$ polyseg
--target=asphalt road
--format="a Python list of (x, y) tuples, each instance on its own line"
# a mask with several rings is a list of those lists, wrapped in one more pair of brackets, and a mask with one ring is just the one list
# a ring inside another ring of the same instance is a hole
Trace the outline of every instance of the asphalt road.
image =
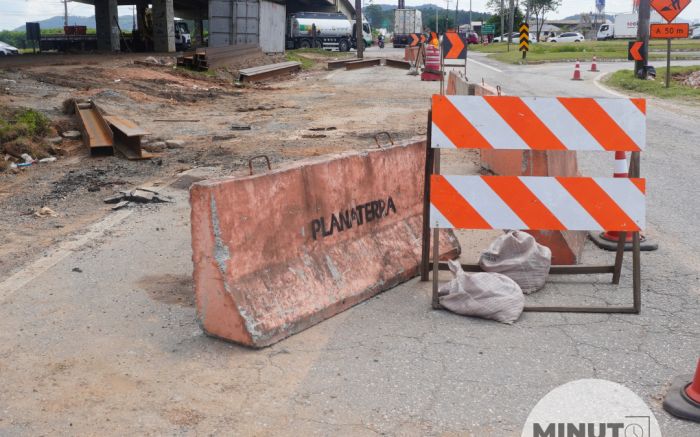
[[(204, 336), (195, 321), (191, 298), (191, 257), (187, 195), (183, 190), (163, 189), (175, 197), (176, 203), (115, 213), (74, 239), (47, 251), (46, 256), (0, 284), (0, 435), (40, 434), (309, 435), (452, 435), (503, 436), (518, 435), (529, 412), (543, 395), (561, 384), (581, 378), (602, 378), (621, 383), (639, 395), (654, 411), (665, 437), (700, 435), (700, 425), (673, 419), (659, 407), (671, 378), (693, 371), (700, 349), (700, 300), (697, 219), (698, 107), (649, 101), (648, 151), (643, 153), (642, 175), (648, 179), (648, 233), (661, 246), (657, 252), (643, 254), (643, 313), (639, 315), (573, 315), (525, 313), (513, 327), (429, 309), (429, 285), (413, 280), (269, 348), (256, 352)], [(587, 72), (585, 82), (570, 82), (572, 65), (505, 66), (474, 56), (467, 71), (471, 80), (501, 85), (507, 94), (553, 96), (610, 96)], [(608, 277), (554, 279), (534, 299), (546, 302), (628, 302), (631, 293), (630, 264), (628, 255), (620, 288), (610, 286)], [(613, 163), (611, 153), (580, 157), (583, 174), (610, 175)], [(463, 232), (465, 258), (475, 257), (490, 238)], [(586, 263), (612, 259), (610, 254), (587, 246)], [(375, 86), (395, 79), (395, 71), (377, 69)], [(627, 64), (600, 64), (604, 72)]]

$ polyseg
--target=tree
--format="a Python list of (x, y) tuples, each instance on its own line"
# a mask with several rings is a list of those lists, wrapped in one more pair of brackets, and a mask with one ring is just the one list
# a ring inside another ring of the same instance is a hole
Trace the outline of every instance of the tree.
[[(489, 0), (487, 3), (487, 7), (494, 12), (494, 15), (488, 19), (487, 24), (495, 24), (495, 35), (507, 34), (510, 18), (510, 0), (503, 1), (503, 11), (501, 11), (501, 0)], [(514, 26), (515, 28), (519, 27), (519, 23), (523, 22), (524, 16), (517, 3), (514, 9)], [(505, 18), (504, 23), (505, 29), (501, 30), (500, 20), (501, 12), (503, 12)]]
[(363, 10), (364, 15), (373, 28), (377, 27), (382, 27), (383, 25), (384, 15), (381, 6), (373, 4), (372, 5), (366, 6)]
[[(487, 23), (495, 25), (495, 35), (508, 34), (508, 26), (510, 14), (510, 9), (509, 0), (505, 0), (503, 11), (506, 18), (505, 20), (503, 32), (501, 30), (500, 18), (501, 12), (501, 0), (488, 0), (487, 7), (495, 13), (488, 19)], [(514, 26), (517, 28), (524, 19), (524, 14), (517, 5), (514, 9), (515, 20), (514, 18)]]
[(531, 14), (535, 16), (536, 22), (536, 38), (539, 40), (542, 29), (545, 22), (546, 16), (549, 12), (556, 12), (561, 5), (562, 1), (560, 0), (528, 0), (528, 2)]

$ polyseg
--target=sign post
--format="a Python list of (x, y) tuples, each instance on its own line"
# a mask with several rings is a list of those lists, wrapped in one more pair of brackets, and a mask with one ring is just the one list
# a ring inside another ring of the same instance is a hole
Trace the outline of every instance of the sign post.
[(529, 25), (526, 23), (522, 23), (519, 29), (520, 33), (519, 42), (519, 49), (522, 53), (522, 58), (524, 61), (529, 50), (529, 43), (530, 45), (529, 36)]
[(691, 0), (651, 0), (650, 4), (663, 18), (667, 20), (668, 24), (651, 24), (650, 37), (653, 39), (667, 39), (667, 64), (665, 82), (666, 89), (670, 87), (671, 67), (670, 63), (671, 55), (671, 39), (676, 38), (689, 38), (689, 24), (685, 23), (671, 23), (680, 13), (689, 4)]

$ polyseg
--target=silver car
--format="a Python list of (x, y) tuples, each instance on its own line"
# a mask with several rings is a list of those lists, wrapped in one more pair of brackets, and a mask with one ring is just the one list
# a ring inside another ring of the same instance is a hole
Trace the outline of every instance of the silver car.
[(0, 56), (18, 55), (19, 54), (19, 50), (15, 47), (9, 45), (1, 41), (0, 42)]

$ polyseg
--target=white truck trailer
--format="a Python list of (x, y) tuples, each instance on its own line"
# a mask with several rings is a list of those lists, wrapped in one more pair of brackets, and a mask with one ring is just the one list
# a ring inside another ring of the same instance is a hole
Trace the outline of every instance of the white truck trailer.
[(309, 48), (313, 47), (314, 41), (313, 29), (316, 29), (315, 42), (317, 48), (335, 48), (343, 52), (348, 51), (354, 46), (353, 29), (353, 25), (349, 19), (341, 13), (303, 12), (300, 12), (289, 15), (287, 22), (286, 37), (288, 49), (303, 48)]
[(409, 34), (419, 33), (423, 33), (422, 12), (415, 9), (395, 9), (395, 17), (393, 41), (393, 46), (399, 48), (408, 46), (412, 40)]
[[(597, 40), (622, 39), (633, 39), (637, 37), (638, 25), (638, 13), (622, 13), (614, 16), (613, 24), (602, 24), (597, 33)], [(652, 11), (650, 19), (650, 23), (654, 24), (667, 22), (655, 11)]]

